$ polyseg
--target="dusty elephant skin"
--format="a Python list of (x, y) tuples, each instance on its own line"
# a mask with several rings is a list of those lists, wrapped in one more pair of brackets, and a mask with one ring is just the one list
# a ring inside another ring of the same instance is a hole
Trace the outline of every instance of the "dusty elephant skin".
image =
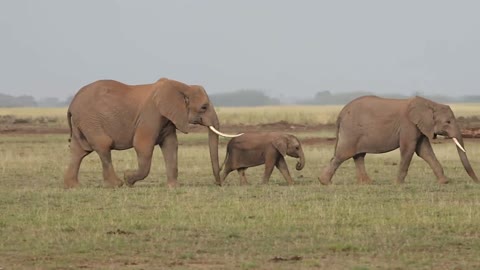
[(449, 106), (437, 103), (424, 98), (418, 97), (407, 99), (386, 99), (374, 96), (365, 96), (356, 99), (347, 104), (339, 114), (337, 121), (337, 140), (334, 155), (329, 164), (318, 179), (323, 184), (330, 184), (333, 176), (338, 167), (346, 160), (353, 157), (355, 163), (358, 183), (370, 183), (371, 181), (365, 170), (364, 160), (366, 153), (385, 153), (400, 148), (401, 158), (396, 183), (403, 183), (407, 173), (414, 152), (429, 164), (437, 178), (439, 183), (449, 183), (442, 168), (433, 151), (430, 140), (434, 139), (438, 134), (451, 137), (456, 145), (460, 159), (466, 171), (473, 181), (478, 182), (478, 178), (472, 168), (466, 154), (461, 133), (453, 113)]
[(216, 113), (203, 87), (196, 85), (190, 85), (163, 78), (152, 84), (138, 85), (133, 86), (110, 80), (97, 81), (80, 89), (73, 99), (68, 109), (67, 117), (70, 129), (70, 147), (71, 155), (70, 162), (64, 176), (64, 188), (71, 188), (79, 185), (78, 176), (79, 167), (83, 158), (93, 151), (97, 152), (102, 162), (104, 183), (110, 187), (118, 187), (123, 185), (123, 181), (118, 178), (112, 166), (111, 149), (120, 150), (135, 148), (138, 160), (138, 169), (134, 171), (125, 171), (124, 176), (125, 183), (131, 187), (135, 182), (143, 179), (149, 174), (154, 146), (158, 144), (162, 151), (165, 162), (168, 186), (177, 186), (178, 166), (177, 156), (178, 145), (176, 129), (188, 134), (188, 124), (198, 124), (209, 127), (209, 147), (212, 166), (215, 181), (219, 184), (218, 138), (218, 134), (219, 123)]
[(297, 170), (302, 170), (305, 164), (305, 159), (302, 147), (300, 141), (293, 135), (274, 132), (253, 132), (231, 139), (228, 144), (226, 156), (223, 166), (224, 168), (221, 177), (220, 185), (222, 184), (227, 176), (231, 171), (236, 170), (239, 174), (241, 184), (248, 184), (245, 174), (247, 168), (265, 164), (265, 169), (263, 179), (263, 183), (268, 183), (274, 167), (278, 168), (289, 185), (294, 183), (290, 175), (287, 164), (284, 158), (287, 155), (292, 157), (299, 158), (296, 167)]

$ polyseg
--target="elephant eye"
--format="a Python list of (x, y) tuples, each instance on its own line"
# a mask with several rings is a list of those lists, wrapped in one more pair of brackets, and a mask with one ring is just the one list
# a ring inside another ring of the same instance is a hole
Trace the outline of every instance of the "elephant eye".
[(206, 112), (208, 108), (208, 103), (206, 103), (201, 106), (203, 107), (200, 107), (200, 112)]
[(447, 120), (446, 123), (449, 124), (452, 122), (449, 120)]

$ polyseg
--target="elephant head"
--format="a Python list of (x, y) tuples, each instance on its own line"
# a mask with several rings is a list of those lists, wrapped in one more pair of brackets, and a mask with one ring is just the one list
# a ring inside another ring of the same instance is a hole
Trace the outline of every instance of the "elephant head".
[(287, 135), (282, 135), (275, 139), (272, 143), (282, 156), (288, 155), (292, 157), (299, 158), (299, 160), (296, 165), (296, 170), (302, 170), (305, 164), (305, 158), (303, 150), (300, 141), (296, 137), (292, 135), (286, 134)]
[(194, 85), (187, 85), (177, 81), (161, 78), (156, 84), (156, 88), (153, 95), (154, 102), (160, 113), (171, 121), (175, 125), (177, 129), (184, 133), (188, 133), (189, 128), (189, 124), (197, 124), (205, 126), (209, 128), (209, 147), (213, 173), (217, 183), (220, 183), (218, 152), (219, 135), (226, 137), (236, 137), (244, 134), (231, 135), (219, 132), (219, 121), (215, 110), (205, 90), (202, 86)]
[(410, 102), (408, 106), (408, 117), (411, 122), (415, 124), (422, 134), (430, 139), (434, 139), (438, 135), (451, 137), (457, 147), (458, 154), (465, 169), (469, 175), (475, 182), (479, 182), (478, 178), (473, 170), (467, 157), (460, 129), (457, 123), (452, 110), (448, 105), (440, 104), (421, 97), (415, 97)]

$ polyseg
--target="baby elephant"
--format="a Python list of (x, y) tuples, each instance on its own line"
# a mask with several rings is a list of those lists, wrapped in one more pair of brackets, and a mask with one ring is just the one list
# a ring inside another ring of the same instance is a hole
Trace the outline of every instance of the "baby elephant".
[(220, 186), (229, 173), (234, 170), (238, 171), (240, 178), (240, 184), (248, 184), (245, 174), (247, 168), (265, 164), (265, 169), (263, 179), (263, 183), (268, 183), (270, 177), (272, 173), (274, 166), (278, 168), (289, 185), (294, 183), (291, 177), (284, 157), (287, 155), (301, 159), (297, 162), (296, 169), (301, 171), (305, 164), (305, 157), (299, 140), (293, 135), (274, 132), (253, 132), (251, 133), (246, 133), (229, 141), (227, 147), (227, 151), (224, 163), (222, 167), (224, 166), (220, 181)]

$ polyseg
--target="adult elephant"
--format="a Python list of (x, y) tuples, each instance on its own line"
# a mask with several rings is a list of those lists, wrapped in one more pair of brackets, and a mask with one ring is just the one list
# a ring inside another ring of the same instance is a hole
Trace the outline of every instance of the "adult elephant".
[(443, 170), (433, 151), (430, 141), (438, 135), (450, 136), (455, 142), (460, 159), (466, 171), (474, 181), (478, 183), (478, 179), (472, 168), (466, 154), (461, 133), (453, 113), (449, 106), (437, 103), (421, 97), (415, 97), (408, 99), (387, 99), (374, 96), (365, 96), (353, 100), (342, 109), (337, 120), (337, 140), (334, 155), (329, 164), (325, 169), (319, 179), (322, 184), (330, 184), (332, 176), (343, 161), (353, 157), (356, 167), (357, 178), (360, 183), (367, 183), (372, 182), (365, 170), (364, 161), (366, 153), (384, 153), (400, 148), (401, 158), (397, 179), (397, 183), (403, 183), (414, 152), (427, 162), (436, 176), (439, 183), (448, 183)]
[(117, 81), (109, 80), (100, 80), (86, 86), (79, 90), (73, 99), (68, 109), (67, 118), (70, 129), (70, 139), (71, 159), (64, 176), (64, 187), (69, 188), (79, 186), (78, 173), (82, 159), (93, 151), (97, 152), (101, 159), (105, 184), (110, 187), (118, 187), (123, 185), (123, 181), (118, 178), (113, 169), (111, 157), (111, 149), (122, 150), (134, 147), (138, 160), (138, 169), (134, 171), (125, 171), (124, 176), (125, 183), (131, 187), (136, 181), (144, 179), (149, 174), (154, 145), (158, 144), (161, 148), (165, 162), (168, 186), (177, 186), (178, 166), (177, 156), (178, 148), (176, 129), (188, 134), (189, 124), (198, 124), (209, 127), (209, 147), (213, 172), (216, 182), (220, 183), (218, 153), (218, 135), (230, 137), (239, 135), (229, 135), (218, 132), (219, 122), (213, 106), (207, 94), (202, 86), (186, 84), (176, 81), (163, 78), (152, 84), (138, 85), (127, 85)]

